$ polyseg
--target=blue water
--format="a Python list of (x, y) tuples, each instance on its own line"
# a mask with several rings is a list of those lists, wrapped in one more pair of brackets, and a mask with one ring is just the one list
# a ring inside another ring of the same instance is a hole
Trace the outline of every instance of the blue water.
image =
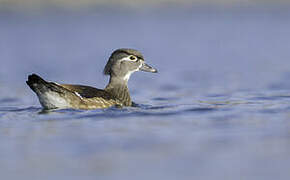
[[(93, 9), (86, 11), (64, 11), (54, 10), (43, 12), (0, 12), (0, 18), (0, 153), (0, 174), (3, 179), (131, 179), (256, 179), (289, 179), (290, 153), (290, 15), (289, 8), (194, 8), (175, 10), (135, 10)], [(140, 72), (134, 73), (129, 82), (129, 86), (132, 98), (138, 106), (120, 109), (116, 108), (86, 111), (69, 109), (43, 112), (36, 97), (25, 83), (28, 74), (36, 73), (48, 80), (64, 83), (73, 83), (89, 85), (103, 89), (109, 79), (102, 75), (102, 70), (111, 52), (119, 47), (131, 47), (143, 52), (146, 62), (159, 70), (158, 74)]]

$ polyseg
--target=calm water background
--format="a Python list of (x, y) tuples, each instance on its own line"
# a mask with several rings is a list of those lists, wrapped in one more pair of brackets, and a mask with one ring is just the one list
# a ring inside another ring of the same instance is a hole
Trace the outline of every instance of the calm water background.
[[(61, 11), (55, 8), (44, 12), (17, 12), (1, 11), (0, 16), (0, 167), (1, 177), (23, 179), (117, 179), (270, 179), (290, 179), (290, 47), (290, 8), (266, 7), (264, 8), (205, 8), (133, 10), (129, 9), (118, 10), (111, 8), (82, 11)], [(102, 70), (111, 52), (119, 47), (130, 47), (140, 50), (149, 64), (157, 68), (160, 74), (137, 72), (131, 78), (129, 84), (132, 97), (139, 107), (119, 109), (112, 108), (104, 110), (81, 111), (77, 110), (60, 110), (48, 113), (41, 113), (41, 108), (36, 97), (24, 82), (28, 74), (37, 73), (46, 79), (58, 82), (84, 84), (102, 88), (106, 85), (108, 78), (102, 75)]]

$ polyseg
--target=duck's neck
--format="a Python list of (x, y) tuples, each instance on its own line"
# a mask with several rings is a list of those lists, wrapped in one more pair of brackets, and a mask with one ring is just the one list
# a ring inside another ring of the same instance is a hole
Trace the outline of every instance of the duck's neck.
[(109, 92), (114, 98), (116, 98), (121, 101), (121, 103), (125, 106), (131, 106), (132, 104), (132, 103), (129, 92), (127, 84), (127, 80), (122, 79), (124, 78), (120, 78), (112, 76), (111, 76), (108, 84), (105, 89), (105, 91)]

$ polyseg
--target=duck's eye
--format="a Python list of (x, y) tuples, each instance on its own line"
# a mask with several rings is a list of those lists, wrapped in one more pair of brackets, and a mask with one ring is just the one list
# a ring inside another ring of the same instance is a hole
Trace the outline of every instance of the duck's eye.
[(130, 56), (130, 58), (129, 56), (130, 60), (134, 60), (138, 59), (134, 56)]

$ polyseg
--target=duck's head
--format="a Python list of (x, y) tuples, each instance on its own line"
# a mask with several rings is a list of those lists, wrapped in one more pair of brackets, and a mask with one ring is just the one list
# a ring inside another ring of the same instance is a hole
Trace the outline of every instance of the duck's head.
[(146, 64), (142, 54), (138, 51), (133, 49), (128, 49), (122, 48), (124, 49), (118, 49), (113, 52), (110, 57), (104, 69), (104, 74), (112, 76), (117, 77), (126, 81), (128, 81), (132, 73), (138, 71), (142, 71), (156, 73), (157, 71), (156, 69)]

